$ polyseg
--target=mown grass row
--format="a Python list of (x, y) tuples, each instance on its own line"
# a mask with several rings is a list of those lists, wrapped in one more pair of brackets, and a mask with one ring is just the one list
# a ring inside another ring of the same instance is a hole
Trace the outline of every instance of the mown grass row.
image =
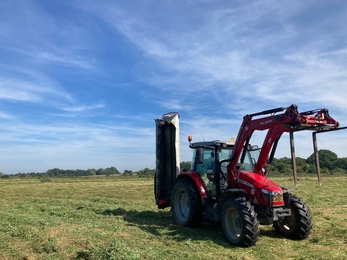
[[(292, 241), (278, 236), (270, 226), (261, 226), (260, 238), (256, 246), (249, 248), (232, 247), (224, 238), (219, 225), (205, 225), (195, 229), (180, 227), (173, 223), (169, 209), (157, 210), (153, 195), (153, 180), (134, 177), (116, 177), (112, 178), (51, 179), (48, 183), (34, 179), (0, 180), (0, 259), (185, 259), (347, 259), (347, 177), (323, 177), (323, 186), (318, 186), (315, 177), (303, 177), (299, 179), (299, 189), (292, 191), (303, 198), (311, 210), (314, 226), (312, 234), (305, 241)], [(277, 184), (292, 185), (291, 177), (277, 177), (273, 179)]]

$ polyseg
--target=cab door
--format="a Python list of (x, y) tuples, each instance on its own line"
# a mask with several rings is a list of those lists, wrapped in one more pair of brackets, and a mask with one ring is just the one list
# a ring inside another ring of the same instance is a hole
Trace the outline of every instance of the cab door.
[(156, 170), (154, 182), (155, 197), (158, 208), (170, 207), (170, 202), (171, 192), (177, 177), (180, 171), (180, 149), (179, 126), (179, 114), (175, 112), (173, 113), (164, 114), (161, 119), (155, 119), (156, 129)]

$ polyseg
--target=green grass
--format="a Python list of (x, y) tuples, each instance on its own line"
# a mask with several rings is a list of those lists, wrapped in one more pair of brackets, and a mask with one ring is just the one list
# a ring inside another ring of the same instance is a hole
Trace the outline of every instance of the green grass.
[[(169, 209), (157, 210), (153, 195), (153, 179), (112, 177), (102, 178), (49, 179), (51, 181), (43, 181), (36, 179), (0, 179), (0, 259), (167, 259), (347, 259), (347, 177), (323, 177), (323, 185), (318, 187), (316, 177), (299, 177), (299, 188), (292, 192), (302, 197), (310, 208), (313, 219), (314, 229), (309, 238), (303, 241), (292, 241), (281, 237), (275, 233), (271, 226), (261, 226), (260, 238), (256, 245), (250, 248), (240, 248), (231, 246), (224, 238), (220, 226), (207, 225), (197, 228), (186, 228), (174, 224)], [(292, 177), (275, 177), (274, 182), (283, 185), (293, 185)]]

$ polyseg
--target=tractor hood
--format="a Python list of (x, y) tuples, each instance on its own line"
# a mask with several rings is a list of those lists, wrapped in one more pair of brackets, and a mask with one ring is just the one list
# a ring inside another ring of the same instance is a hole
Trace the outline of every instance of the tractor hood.
[(240, 173), (238, 182), (242, 185), (246, 185), (247, 187), (252, 188), (256, 190), (266, 190), (272, 192), (279, 193), (277, 194), (282, 193), (282, 189), (277, 185), (273, 182), (264, 176), (254, 173), (246, 171), (241, 171)]

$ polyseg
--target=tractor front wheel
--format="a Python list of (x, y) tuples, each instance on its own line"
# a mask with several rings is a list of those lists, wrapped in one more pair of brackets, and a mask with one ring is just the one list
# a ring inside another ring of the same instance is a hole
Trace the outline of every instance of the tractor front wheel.
[(201, 200), (200, 195), (197, 189), (195, 184), (189, 179), (182, 178), (184, 179), (178, 179), (176, 183), (173, 188), (171, 198), (171, 209), (173, 218), (176, 223), (183, 226), (194, 227), (200, 225), (202, 218), (202, 211)]
[(312, 219), (309, 208), (308, 208), (303, 200), (295, 195), (288, 193), (284, 193), (284, 199), (287, 205), (285, 206), (291, 209), (291, 216), (285, 218), (284, 220), (274, 221), (273, 226), (278, 233), (283, 236), (295, 240), (300, 240), (304, 239), (308, 237), (312, 230)]
[(257, 242), (259, 234), (259, 223), (255, 212), (253, 207), (248, 200), (244, 197), (235, 197), (227, 200), (223, 203), (221, 213), (221, 220), (222, 228), (227, 239), (230, 243), (234, 245), (248, 247), (253, 245)]

